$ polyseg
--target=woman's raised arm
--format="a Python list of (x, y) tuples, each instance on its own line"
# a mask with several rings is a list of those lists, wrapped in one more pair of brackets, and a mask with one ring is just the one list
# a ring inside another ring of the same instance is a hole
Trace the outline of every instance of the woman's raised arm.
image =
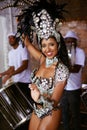
[(42, 56), (42, 52), (33, 45), (30, 41), (28, 37), (29, 36), (25, 36), (23, 40), (25, 45), (27, 48), (30, 54), (38, 61), (39, 61), (41, 56), (44, 58), (44, 56)]

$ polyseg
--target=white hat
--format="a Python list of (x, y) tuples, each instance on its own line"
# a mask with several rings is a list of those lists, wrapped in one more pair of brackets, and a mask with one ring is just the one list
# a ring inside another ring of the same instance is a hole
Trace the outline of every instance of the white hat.
[(79, 39), (75, 32), (71, 31), (68, 31), (66, 35), (64, 36), (65, 40), (67, 38), (74, 38), (78, 40)]
[(6, 36), (10, 37), (8, 36), (15, 36), (15, 33), (11, 32)]

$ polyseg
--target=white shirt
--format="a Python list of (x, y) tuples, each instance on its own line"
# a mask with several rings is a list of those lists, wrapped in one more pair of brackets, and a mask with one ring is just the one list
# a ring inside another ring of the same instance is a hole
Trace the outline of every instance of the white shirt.
[[(15, 68), (15, 70), (19, 68), (22, 64), (22, 61), (25, 60), (29, 60), (29, 54), (25, 46), (24, 49), (20, 43), (19, 46), (15, 49), (11, 49), (8, 55), (9, 60), (8, 58), (9, 62), (9, 66), (14, 66)], [(17, 74), (13, 76), (13, 80), (14, 82), (18, 82), (29, 83), (30, 81), (30, 72), (31, 74), (30, 70), (30, 66), (28, 64), (28, 68), (22, 72)]]
[(82, 79), (81, 75), (82, 77), (82, 67), (84, 66), (85, 62), (85, 54), (83, 50), (77, 47), (76, 46), (76, 51), (75, 64), (81, 65), (82, 66), (79, 72), (77, 73), (70, 73), (69, 80), (68, 78), (67, 84), (65, 88), (65, 90), (76, 90), (80, 88), (81, 88)]

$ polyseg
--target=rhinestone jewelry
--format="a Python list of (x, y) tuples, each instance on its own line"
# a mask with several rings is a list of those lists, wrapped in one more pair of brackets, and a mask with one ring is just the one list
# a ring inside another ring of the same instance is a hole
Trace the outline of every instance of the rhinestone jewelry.
[(59, 18), (55, 19), (54, 23), (53, 21), (48, 13), (44, 8), (42, 11), (37, 14), (34, 12), (32, 14), (34, 23), (36, 28), (36, 32), (38, 35), (38, 40), (41, 41), (39, 40), (44, 38), (47, 39), (50, 37), (48, 36), (54, 36), (57, 40), (57, 42), (60, 42), (60, 35), (56, 30), (56, 26), (59, 27), (56, 25), (59, 25), (59, 19), (57, 19)]
[(58, 62), (58, 58), (57, 57), (51, 58), (53, 59), (46, 58), (46, 67), (49, 67), (53, 64)]

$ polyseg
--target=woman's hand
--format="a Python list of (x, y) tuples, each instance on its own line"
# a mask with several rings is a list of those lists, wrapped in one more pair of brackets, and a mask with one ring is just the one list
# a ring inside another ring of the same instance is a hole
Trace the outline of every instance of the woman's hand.
[(29, 84), (29, 87), (31, 91), (31, 96), (35, 102), (38, 102), (38, 100), (40, 96), (40, 92), (36, 85), (34, 84)]
[(22, 40), (25, 46), (28, 47), (30, 45), (28, 44), (32, 44), (31, 43), (27, 35), (22, 34)]
[[(23, 33), (22, 36), (22, 37), (24, 44), (28, 50), (29, 52), (32, 56), (33, 57), (39, 62), (42, 62), (40, 61), (42, 58), (42, 53), (39, 49), (38, 50), (36, 46), (35, 48), (35, 45), (31, 43), (30, 39), (29, 41), (29, 36), (26, 35), (26, 37)], [(43, 56), (44, 58), (44, 55)]]

